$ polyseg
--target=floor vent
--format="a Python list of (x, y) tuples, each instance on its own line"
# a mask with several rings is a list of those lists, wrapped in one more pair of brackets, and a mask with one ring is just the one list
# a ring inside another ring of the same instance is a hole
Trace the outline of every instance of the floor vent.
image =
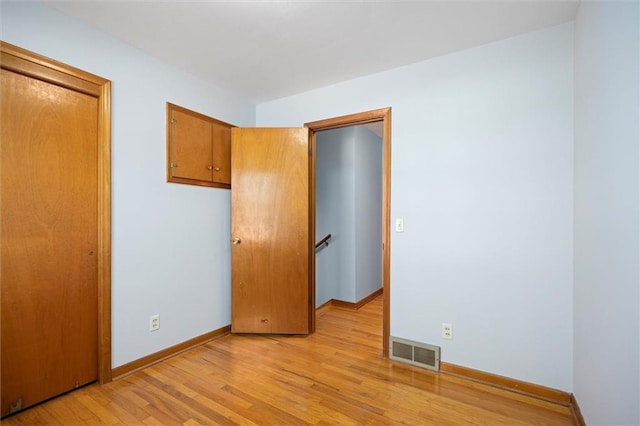
[(390, 339), (390, 359), (399, 361), (431, 370), (439, 371), (440, 357), (440, 347), (412, 341), (391, 336)]

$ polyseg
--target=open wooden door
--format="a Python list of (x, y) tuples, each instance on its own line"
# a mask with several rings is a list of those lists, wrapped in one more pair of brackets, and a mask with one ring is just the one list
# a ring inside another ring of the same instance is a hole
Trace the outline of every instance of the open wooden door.
[(240, 333), (306, 334), (313, 332), (314, 298), (313, 292), (314, 262), (312, 217), (313, 181), (311, 155), (312, 144), (308, 128), (283, 129), (279, 128), (232, 128), (232, 184), (231, 197), (232, 277), (231, 332)]

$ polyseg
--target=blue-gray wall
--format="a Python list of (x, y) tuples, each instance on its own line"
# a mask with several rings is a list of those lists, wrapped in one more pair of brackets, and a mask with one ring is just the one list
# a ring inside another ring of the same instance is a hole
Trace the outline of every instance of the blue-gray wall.
[(574, 326), (574, 391), (587, 423), (591, 425), (640, 425), (640, 343), (639, 308), (640, 300), (639, 197), (640, 179), (639, 156), (639, 12), (638, 2), (581, 2), (575, 25), (575, 90), (574, 191), (575, 195)]
[(349, 127), (319, 132), (316, 135), (316, 237), (317, 241), (328, 234), (333, 234), (329, 246), (318, 250), (316, 257), (316, 303), (318, 307), (331, 299), (353, 301), (355, 297), (355, 253), (354, 200), (355, 176), (353, 172), (355, 163), (354, 131), (353, 127)]
[(382, 222), (382, 139), (363, 126), (352, 126), (317, 133), (316, 181), (316, 239), (320, 240), (327, 234), (333, 234), (329, 246), (318, 250), (316, 257), (316, 303), (318, 307), (331, 299), (357, 302), (382, 287), (382, 258), (381, 254)]
[(364, 126), (356, 126), (354, 130), (355, 150), (355, 192), (354, 196), (355, 208), (355, 268), (356, 272), (355, 291), (355, 302), (359, 301), (373, 293), (382, 287), (382, 139)]

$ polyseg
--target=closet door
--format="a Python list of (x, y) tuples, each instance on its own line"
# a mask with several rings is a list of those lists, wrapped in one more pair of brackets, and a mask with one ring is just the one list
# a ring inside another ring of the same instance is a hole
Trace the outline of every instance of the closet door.
[(2, 68), (0, 88), (0, 144), (1, 302), (1, 416), (6, 415), (98, 379), (98, 130), (99, 104), (98, 97)]

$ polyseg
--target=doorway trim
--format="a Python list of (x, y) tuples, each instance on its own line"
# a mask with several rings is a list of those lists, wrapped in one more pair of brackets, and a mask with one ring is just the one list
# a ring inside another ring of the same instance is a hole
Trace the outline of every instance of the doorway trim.
[(98, 184), (97, 192), (98, 198), (98, 239), (97, 262), (98, 323), (96, 324), (98, 331), (98, 381), (102, 384), (112, 380), (111, 361), (111, 98), (111, 82), (105, 79), (46, 57), (8, 43), (0, 41), (0, 68), (86, 94), (95, 97), (98, 103), (98, 155), (97, 162)]
[[(350, 126), (383, 121), (383, 167), (382, 174), (383, 178), (382, 193), (382, 240), (383, 246), (382, 261), (383, 269), (382, 273), (383, 281), (383, 326), (382, 335), (383, 355), (386, 359), (389, 355), (390, 317), (390, 213), (391, 188), (391, 107), (368, 111), (306, 123), (303, 125), (311, 130), (311, 146), (312, 152), (310, 168), (313, 179), (310, 189), (314, 207), (311, 212), (313, 225), (309, 235), (315, 235), (315, 148), (316, 144), (315, 137), (316, 132)], [(312, 280), (315, 284), (315, 262), (311, 268)], [(313, 319), (311, 330), (315, 330), (315, 315), (312, 315)], [(315, 306), (315, 285), (312, 298)]]

